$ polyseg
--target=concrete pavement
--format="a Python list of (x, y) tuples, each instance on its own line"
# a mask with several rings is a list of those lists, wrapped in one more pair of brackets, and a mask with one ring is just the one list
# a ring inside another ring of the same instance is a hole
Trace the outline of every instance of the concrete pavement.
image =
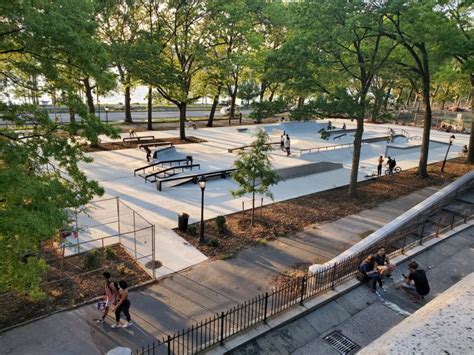
[[(131, 292), (132, 316), (135, 325), (127, 329), (110, 329), (111, 319), (107, 320), (109, 324), (96, 324), (91, 320), (99, 315), (93, 304), (76, 310), (60, 313), (12, 330), (0, 335), (0, 354), (101, 354), (117, 346), (125, 346), (134, 349), (151, 342), (155, 339), (189, 326), (193, 323), (244, 301), (262, 292), (270, 287), (272, 277), (277, 275), (298, 263), (326, 261), (361, 239), (369, 230), (376, 229), (418, 203), (437, 189), (427, 188), (383, 204), (373, 209), (304, 231), (292, 237), (281, 238), (267, 245), (243, 250), (237, 257), (228, 260), (206, 261), (189, 269), (165, 278), (157, 284), (137, 292)], [(370, 220), (370, 223), (361, 223), (362, 218)]]
[[(335, 355), (339, 354), (324, 338), (333, 332), (338, 331), (351, 340), (361, 349), (380, 336), (382, 336), (394, 326), (419, 309), (466, 276), (474, 272), (474, 227), (471, 227), (424, 251), (414, 258), (426, 272), (431, 288), (430, 294), (419, 305), (410, 302), (404, 292), (396, 287), (403, 278), (400, 274), (407, 273), (408, 260), (399, 265), (393, 275), (395, 282), (386, 281), (386, 291), (379, 291), (379, 295), (374, 294), (367, 286), (360, 286), (331, 302), (305, 316), (253, 340), (229, 353), (234, 355), (253, 354), (320, 354)], [(403, 353), (412, 351), (405, 347)]]

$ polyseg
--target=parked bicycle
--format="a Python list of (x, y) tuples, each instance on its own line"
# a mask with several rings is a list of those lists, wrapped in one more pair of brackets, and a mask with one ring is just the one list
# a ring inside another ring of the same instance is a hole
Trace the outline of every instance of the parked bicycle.
[[(402, 169), (400, 166), (396, 166), (393, 170), (393, 174), (398, 173), (399, 173), (403, 170)], [(390, 170), (388, 169), (385, 170), (385, 175), (388, 176), (390, 175)]]

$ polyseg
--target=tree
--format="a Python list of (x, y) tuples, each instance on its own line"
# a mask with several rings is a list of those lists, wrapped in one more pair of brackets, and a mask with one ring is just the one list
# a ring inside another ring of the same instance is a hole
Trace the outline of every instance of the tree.
[(255, 82), (249, 80), (244, 82), (240, 85), (240, 89), (237, 95), (238, 98), (247, 102), (247, 105), (249, 105), (251, 100), (260, 94), (259, 88)]
[(437, 10), (438, 4), (437, 0), (417, 1), (408, 1), (397, 0), (389, 3), (389, 11), (386, 17), (387, 26), (385, 35), (392, 39), (397, 41), (407, 54), (403, 61), (398, 61), (397, 64), (421, 79), (421, 88), (424, 110), (424, 122), (423, 135), (418, 170), (418, 175), (423, 178), (428, 176), (427, 169), (430, 137), (430, 132), (432, 125), (431, 88), (431, 78), (434, 67), (446, 58), (446, 52), (444, 48), (441, 28), (445, 28), (448, 24), (442, 11)]
[(147, 15), (145, 3), (140, 0), (127, 1), (129, 0), (106, 0), (103, 4), (98, 16), (98, 21), (101, 39), (107, 44), (113, 66), (117, 68), (124, 95), (125, 123), (133, 123), (131, 111), (131, 90), (134, 85), (134, 82), (128, 66), (129, 62), (130, 48), (135, 43), (144, 24)]
[[(2, 7), (2, 21), (0, 25), (0, 78), (5, 90), (18, 87), (30, 87), (39, 97), (53, 88), (62, 94), (71, 111), (79, 115), (82, 120), (61, 127), (51, 120), (46, 112), (35, 105), (18, 105), (0, 102), (1, 119), (12, 121), (14, 125), (0, 128), (0, 255), (0, 293), (13, 291), (37, 296), (41, 294), (41, 282), (45, 264), (39, 255), (42, 242), (53, 238), (60, 229), (68, 223), (69, 216), (67, 210), (79, 208), (103, 191), (96, 182), (88, 180), (78, 164), (90, 161), (80, 149), (81, 142), (85, 140), (97, 144), (99, 134), (115, 135), (116, 131), (109, 126), (103, 125), (95, 115), (88, 112), (88, 108), (74, 91), (78, 88), (71, 85), (71, 73), (93, 74), (93, 69), (83, 61), (86, 54), (80, 51), (96, 46), (88, 40), (96, 33), (93, 18), (94, 9), (89, 2), (60, 0), (55, 2), (33, 1), (27, 3), (12, 1)], [(26, 78), (34, 75), (38, 84), (32, 87)], [(15, 130), (15, 125), (29, 128), (20, 133)]]
[[(396, 46), (391, 40), (386, 40), (382, 33), (384, 26), (386, 11), (385, 5), (374, 2), (363, 2), (331, 1), (323, 1), (306, 3), (300, 7), (296, 17), (297, 30), (293, 36), (297, 42), (305, 41), (305, 47), (303, 51), (311, 51), (309, 67), (316, 68), (327, 67), (326, 71), (345, 78), (347, 84), (332, 90), (326, 82), (319, 80), (310, 83), (308, 87), (317, 86), (324, 94), (323, 99), (327, 99), (328, 103), (334, 102), (339, 108), (348, 107), (348, 111), (356, 116), (357, 126), (355, 134), (351, 174), (349, 188), (349, 194), (354, 197), (357, 195), (357, 186), (364, 120), (368, 104), (368, 94), (374, 78), (384, 65)], [(307, 80), (315, 81), (309, 74)], [(345, 95), (344, 91), (349, 91), (350, 96)], [(340, 105), (343, 100), (345, 105)]]
[(240, 151), (238, 157), (233, 166), (236, 170), (232, 175), (233, 179), (237, 182), (239, 188), (231, 192), (234, 198), (243, 196), (247, 194), (252, 194), (252, 206), (251, 225), (253, 227), (255, 211), (255, 194), (268, 196), (273, 200), (273, 195), (269, 189), (269, 187), (278, 183), (278, 175), (272, 168), (269, 155), (272, 149), (269, 136), (264, 130), (260, 130), (257, 134), (251, 148), (247, 153), (245, 150)]

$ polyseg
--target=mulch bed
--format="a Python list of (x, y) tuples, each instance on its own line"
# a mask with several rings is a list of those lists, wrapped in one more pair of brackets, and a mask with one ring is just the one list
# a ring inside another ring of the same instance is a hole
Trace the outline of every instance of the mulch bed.
[(447, 161), (444, 174), (440, 172), (441, 163), (432, 164), (428, 166), (429, 178), (421, 179), (416, 176), (416, 168), (404, 171), (391, 177), (385, 177), (363, 181), (358, 184), (359, 198), (351, 199), (347, 194), (347, 186), (307, 195), (293, 199), (276, 203), (259, 208), (255, 212), (256, 216), (253, 229), (249, 227), (250, 211), (245, 211), (245, 218), (242, 222), (242, 212), (226, 215), (226, 231), (221, 236), (218, 232), (213, 219), (206, 221), (206, 235), (207, 243), (198, 243), (198, 235), (176, 231), (183, 237), (211, 259), (226, 259), (235, 256), (239, 250), (253, 245), (264, 244), (269, 241), (297, 232), (314, 225), (332, 221), (375, 207), (382, 203), (399, 197), (429, 186), (440, 186), (474, 169), (474, 165), (467, 165), (461, 157)]
[[(51, 248), (45, 246), (43, 250), (43, 256), (46, 260), (53, 259), (47, 262), (48, 270), (45, 276), (45, 282), (50, 282), (44, 285), (45, 298), (39, 301), (33, 300), (26, 295), (11, 294), (0, 297), (0, 330), (47, 314), (85, 302), (99, 296), (103, 295), (103, 278), (102, 273), (106, 271), (110, 272), (114, 281), (124, 279), (131, 287), (152, 279), (120, 245), (107, 246), (107, 251), (102, 259), (102, 265), (100, 269), (82, 275), (78, 275), (88, 271), (84, 265), (86, 253), (66, 257), (61, 261)], [(100, 253), (103, 249), (95, 249)], [(50, 281), (61, 280), (57, 282)]]
[(119, 141), (115, 142), (107, 142), (101, 143), (97, 146), (86, 145), (81, 148), (85, 152), (95, 152), (117, 150), (137, 148), (139, 145), (144, 144), (152, 143), (169, 142), (175, 145), (187, 144), (194, 143), (202, 143), (207, 141), (193, 136), (188, 136), (185, 140), (181, 140), (179, 137), (163, 138), (146, 140), (142, 140), (140, 143), (128, 142), (123, 142)]

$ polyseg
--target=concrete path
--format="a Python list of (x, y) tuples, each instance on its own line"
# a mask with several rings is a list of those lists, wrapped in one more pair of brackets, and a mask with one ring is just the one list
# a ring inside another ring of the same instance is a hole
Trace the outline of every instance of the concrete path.
[(419, 305), (410, 302), (404, 292), (396, 287), (402, 279), (401, 273), (407, 273), (407, 261), (397, 267), (393, 275), (395, 282), (386, 281), (386, 291), (381, 291), (379, 296), (371, 292), (368, 287), (361, 286), (303, 317), (268, 333), (229, 353), (234, 355), (253, 354), (320, 354), (335, 355), (340, 354), (323, 338), (336, 330), (354, 342), (361, 348), (367, 345), (421, 307), (460, 280), (474, 271), (474, 226), (459, 233), (416, 256), (415, 259), (426, 272), (431, 288), (430, 294)]
[(15, 329), (0, 335), (0, 354), (101, 354), (117, 346), (126, 346), (132, 349), (150, 343), (157, 338), (189, 326), (194, 322), (215, 314), (261, 293), (270, 287), (272, 277), (277, 275), (298, 263), (310, 263), (327, 261), (359, 240), (370, 231), (376, 229), (409, 209), (436, 191), (436, 188), (427, 188), (369, 210), (309, 229), (289, 238), (281, 238), (267, 245), (244, 250), (233, 259), (203, 262), (189, 269), (165, 278), (159, 283), (140, 291), (131, 293), (132, 317), (135, 324), (132, 328), (115, 330), (110, 328), (112, 319), (107, 320), (109, 324), (98, 325), (91, 320), (99, 315), (94, 305), (86, 306), (73, 311), (63, 312)]

